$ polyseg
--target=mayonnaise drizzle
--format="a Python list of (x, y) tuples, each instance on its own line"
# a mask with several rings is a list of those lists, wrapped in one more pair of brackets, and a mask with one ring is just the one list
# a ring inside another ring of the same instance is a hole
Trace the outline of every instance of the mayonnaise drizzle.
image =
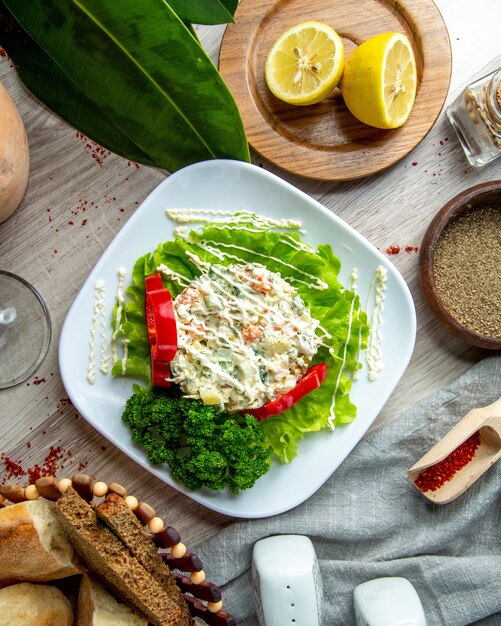
[(295, 250), (300, 251), (304, 251), (312, 253), (316, 253), (313, 247), (301, 241), (299, 241), (289, 236), (285, 235), (278, 240), (282, 243), (289, 246)]
[(93, 385), (95, 381), (96, 336), (99, 323), (103, 324), (105, 305), (105, 284), (103, 280), (98, 280), (95, 285), (94, 291), (95, 299), (92, 318), (90, 336), (90, 343), (89, 358), (87, 376), (88, 382)]
[(234, 212), (232, 211), (213, 210), (205, 209), (190, 209), (181, 208), (177, 209), (166, 209), (166, 215), (174, 221), (180, 223), (190, 223), (207, 222), (211, 221), (211, 217), (203, 217), (206, 215), (213, 215), (234, 216)]
[(123, 340), (123, 356), (121, 362), (121, 372), (122, 376), (126, 376), (126, 366), (128, 358), (128, 349), (129, 339), (125, 338)]
[[(204, 245), (211, 244), (225, 248), (231, 248), (245, 252), (253, 256), (271, 260), (285, 267), (292, 269), (298, 273), (310, 279), (310, 281), (306, 281), (292, 276), (287, 277), (288, 282), (295, 282), (303, 284), (310, 288), (323, 291), (328, 288), (328, 284), (315, 276), (298, 268), (297, 267), (278, 258), (270, 255), (266, 255), (250, 249), (234, 244), (229, 244), (210, 240), (206, 240), (198, 244), (204, 249)], [(221, 253), (230, 258), (238, 259), (242, 262), (245, 262), (245, 260), (221, 251)]]
[(126, 270), (123, 266), (118, 269), (118, 279), (116, 297), (117, 306), (115, 314), (114, 326), (114, 330), (111, 341), (112, 362), (113, 366), (117, 362), (119, 358), (117, 346), (117, 337), (122, 327), (121, 322), (122, 314), (124, 310), (125, 297), (124, 284), (125, 284)]
[[(358, 287), (357, 283), (358, 275), (358, 271), (355, 267), (350, 278), (350, 284), (349, 288), (358, 296)], [(362, 325), (360, 324), (359, 328), (358, 339), (358, 343), (356, 357), (357, 365), (359, 362), (359, 356), (361, 351), (362, 345)], [(359, 377), (359, 369), (355, 369), (352, 374), (352, 379), (356, 381)], [(360, 305), (359, 310), (360, 312)]]
[[(229, 277), (226, 273), (221, 271), (217, 265), (213, 265), (207, 262), (202, 261), (197, 255), (187, 250), (186, 254), (195, 265), (201, 269), (208, 271), (208, 270), (212, 270), (213, 273), (231, 286), (240, 289), (240, 284)], [(239, 297), (237, 297), (225, 290), (223, 293), (226, 298), (233, 301), (233, 302), (243, 313), (244, 309), (244, 304)], [(261, 299), (252, 294), (248, 293), (246, 297), (248, 300), (256, 305), (261, 305)]]
[(190, 281), (184, 276), (172, 270), (164, 264), (157, 265), (156, 271), (161, 273), (174, 282), (177, 282), (181, 287), (185, 287), (189, 285)]
[[(333, 392), (329, 414), (328, 423), (329, 427), (334, 431), (336, 396), (347, 359), (347, 351), (351, 334), (351, 330), (353, 321), (355, 301), (357, 300), (356, 295), (356, 284), (358, 277), (358, 272), (355, 267), (350, 277), (350, 282), (349, 289), (354, 292), (350, 307), (347, 334), (344, 344), (343, 353), (341, 359), (341, 365), (339, 369), (334, 390)], [(329, 351), (335, 360), (336, 360), (335, 350), (331, 347)]]
[[(206, 223), (210, 222), (212, 227), (219, 230), (230, 229), (251, 232), (264, 232), (273, 228), (301, 231), (301, 223), (295, 220), (287, 219), (278, 220), (246, 211), (242, 211), (235, 214), (227, 211), (195, 209), (180, 209), (166, 210), (166, 214), (174, 221), (182, 224), (191, 223)], [(328, 289), (328, 285), (317, 277), (302, 270), (275, 257), (262, 254), (244, 247), (207, 240), (195, 242), (201, 247), (221, 260), (226, 257), (241, 262), (246, 262), (246, 260), (230, 253), (221, 251), (218, 247), (231, 248), (272, 260), (294, 270), (312, 281), (308, 282), (296, 277), (288, 277), (288, 281), (303, 284), (313, 289), (322, 290)], [(311, 246), (295, 239), (286, 233), (278, 241), (289, 246), (295, 250), (300, 251), (315, 252)], [(188, 242), (191, 242), (189, 232), (183, 228), (177, 228), (176, 235)], [(206, 217), (217, 215), (227, 216), (227, 219), (215, 223), (212, 217)], [(200, 234), (203, 230), (203, 226), (193, 229)], [(254, 228), (248, 227), (249, 222)]]
[[(302, 224), (296, 220), (286, 219), (276, 219), (260, 216), (254, 213), (243, 210), (239, 212), (205, 209), (179, 208), (166, 210), (167, 216), (176, 222), (185, 224), (190, 223), (194, 224), (211, 222), (211, 225), (221, 229), (226, 227), (230, 224), (240, 224), (249, 222), (261, 231), (267, 230), (271, 227), (299, 230)], [(210, 216), (219, 216), (227, 216), (227, 219), (217, 222)], [(249, 229), (252, 232), (257, 232)]]
[(109, 368), (110, 362), (110, 358), (109, 343), (106, 336), (106, 325), (104, 313), (101, 319), (100, 340), (100, 368), (99, 368), (102, 373), (107, 374)]
[(382, 266), (378, 266), (374, 277), (370, 285), (367, 309), (368, 310), (369, 301), (374, 293), (374, 306), (370, 320), (369, 327), (369, 332), (368, 345), (366, 353), (366, 360), (368, 367), (368, 378), (371, 382), (376, 380), (380, 372), (383, 368), (382, 351), (382, 334), (384, 303), (387, 278), (387, 269)]

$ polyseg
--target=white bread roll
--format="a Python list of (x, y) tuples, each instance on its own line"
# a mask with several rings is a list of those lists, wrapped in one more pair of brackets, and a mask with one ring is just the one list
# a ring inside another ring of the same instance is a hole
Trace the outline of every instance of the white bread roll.
[(0, 588), (10, 584), (23, 581), (38, 582), (45, 582), (62, 578), (80, 573), (83, 569), (61, 527), (52, 502), (41, 499), (10, 505), (0, 509)]
[(73, 613), (70, 604), (62, 592), (58, 589), (49, 585), (25, 583), (21, 583), (0, 589), (0, 626), (73, 626)]
[(79, 593), (76, 626), (147, 626), (148, 622), (147, 619), (139, 615), (125, 604), (117, 601), (114, 596), (107, 592), (103, 586), (87, 575), (83, 575), (81, 581)]

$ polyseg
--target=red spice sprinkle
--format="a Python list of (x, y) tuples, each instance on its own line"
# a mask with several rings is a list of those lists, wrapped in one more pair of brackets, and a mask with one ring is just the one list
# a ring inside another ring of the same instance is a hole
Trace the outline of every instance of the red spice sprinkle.
[(418, 246), (406, 246), (405, 249), (406, 252), (411, 253), (417, 253), (419, 250)]
[(76, 136), (84, 145), (85, 150), (90, 153), (92, 157), (99, 165), (101, 168), (103, 165), (104, 159), (112, 153), (98, 144), (90, 140), (81, 132), (77, 131)]
[(1, 47), (0, 48), (0, 57), (4, 58), (8, 58), (8, 56), (5, 50)]
[(59, 467), (59, 461), (64, 460), (65, 454), (61, 447), (51, 447), (49, 452), (41, 466), (37, 465), (33, 466), (34, 467), (27, 470), (30, 479), (30, 483), (34, 483), (39, 478), (45, 476), (56, 475)]
[(424, 492), (437, 490), (452, 478), (455, 474), (469, 463), (474, 456), (476, 450), (480, 444), (480, 433), (477, 431), (443, 460), (421, 472), (415, 481), (416, 485), (420, 491)]
[[(29, 483), (34, 483), (38, 479), (45, 476), (57, 475), (58, 472), (64, 468), (65, 461), (73, 456), (71, 450), (65, 451), (61, 446), (56, 447), (51, 447), (42, 464), (36, 464), (32, 467), (25, 469), (19, 463), (12, 460), (4, 454), (0, 455), (0, 460), (4, 463), (5, 473), (4, 480), (6, 481), (23, 476), (29, 476)], [(78, 467), (78, 471), (87, 466), (87, 461), (80, 461)], [(31, 442), (28, 442), (26, 446), (31, 447)]]
[(386, 253), (389, 255), (399, 254), (401, 249), (400, 246), (392, 246), (394, 245), (390, 246), (386, 249)]
[(83, 219), (82, 222), (82, 226), (85, 226), (87, 223), (87, 219)]
[(416, 162), (415, 160), (413, 163), (412, 161), (412, 166), (417, 166), (418, 164), (417, 160)]
[(0, 457), (3, 462), (6, 474), (5, 479), (8, 480), (22, 476), (26, 476), (26, 472), (21, 465), (3, 454)]

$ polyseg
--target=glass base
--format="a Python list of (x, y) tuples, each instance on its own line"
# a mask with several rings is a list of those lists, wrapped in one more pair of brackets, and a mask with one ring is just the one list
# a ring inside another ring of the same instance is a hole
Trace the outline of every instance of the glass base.
[(466, 156), (470, 164), (474, 167), (481, 167), (489, 163), (499, 157), (501, 153), (500, 149), (493, 146), (486, 147), (480, 145), (479, 138), (468, 132), (466, 128), (455, 118), (453, 111), (449, 108), (447, 112), (448, 119), (456, 134)]
[(36, 372), (46, 356), (51, 341), (51, 324), (49, 312), (45, 302), (37, 290), (22, 278), (0, 269), (0, 389), (12, 387), (26, 380)]

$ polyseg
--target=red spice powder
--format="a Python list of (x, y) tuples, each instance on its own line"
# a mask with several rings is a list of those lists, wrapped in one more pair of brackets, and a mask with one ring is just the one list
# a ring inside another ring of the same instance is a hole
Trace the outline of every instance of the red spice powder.
[(77, 131), (76, 136), (84, 145), (85, 150), (87, 151), (98, 164), (101, 168), (103, 165), (104, 159), (108, 157), (111, 153), (110, 151), (104, 148), (98, 144), (90, 140), (81, 132)]
[(471, 461), (480, 443), (480, 433), (477, 431), (443, 460), (421, 472), (415, 481), (416, 485), (421, 492), (435, 491), (451, 479), (454, 475)]
[(400, 253), (401, 248), (399, 247), (401, 246), (392, 246), (394, 245), (387, 247), (386, 251), (388, 255), (392, 255)]
[[(26, 469), (18, 462), (11, 459), (4, 454), (0, 455), (0, 460), (3, 462), (5, 473), (2, 481), (6, 481), (28, 475), (30, 483), (34, 483), (38, 478), (55, 475), (64, 468), (65, 462), (73, 456), (72, 450), (64, 450), (61, 446), (55, 447), (51, 446), (49, 452), (42, 463)], [(81, 460), (79, 467), (85, 467), (87, 463)], [(28, 441), (28, 448), (32, 444)]]
[(58, 471), (61, 462), (68, 454), (60, 447), (51, 447), (47, 456), (46, 456), (42, 465), (35, 464), (33, 467), (27, 470), (27, 474), (29, 475), (30, 483), (34, 483), (39, 478), (45, 476), (56, 475)]
[(405, 251), (409, 253), (417, 253), (419, 250), (418, 246), (405, 246)]
[(3, 462), (6, 474), (6, 480), (10, 480), (11, 478), (15, 478), (26, 475), (26, 472), (22, 466), (18, 463), (9, 458), (4, 455), (0, 457)]

